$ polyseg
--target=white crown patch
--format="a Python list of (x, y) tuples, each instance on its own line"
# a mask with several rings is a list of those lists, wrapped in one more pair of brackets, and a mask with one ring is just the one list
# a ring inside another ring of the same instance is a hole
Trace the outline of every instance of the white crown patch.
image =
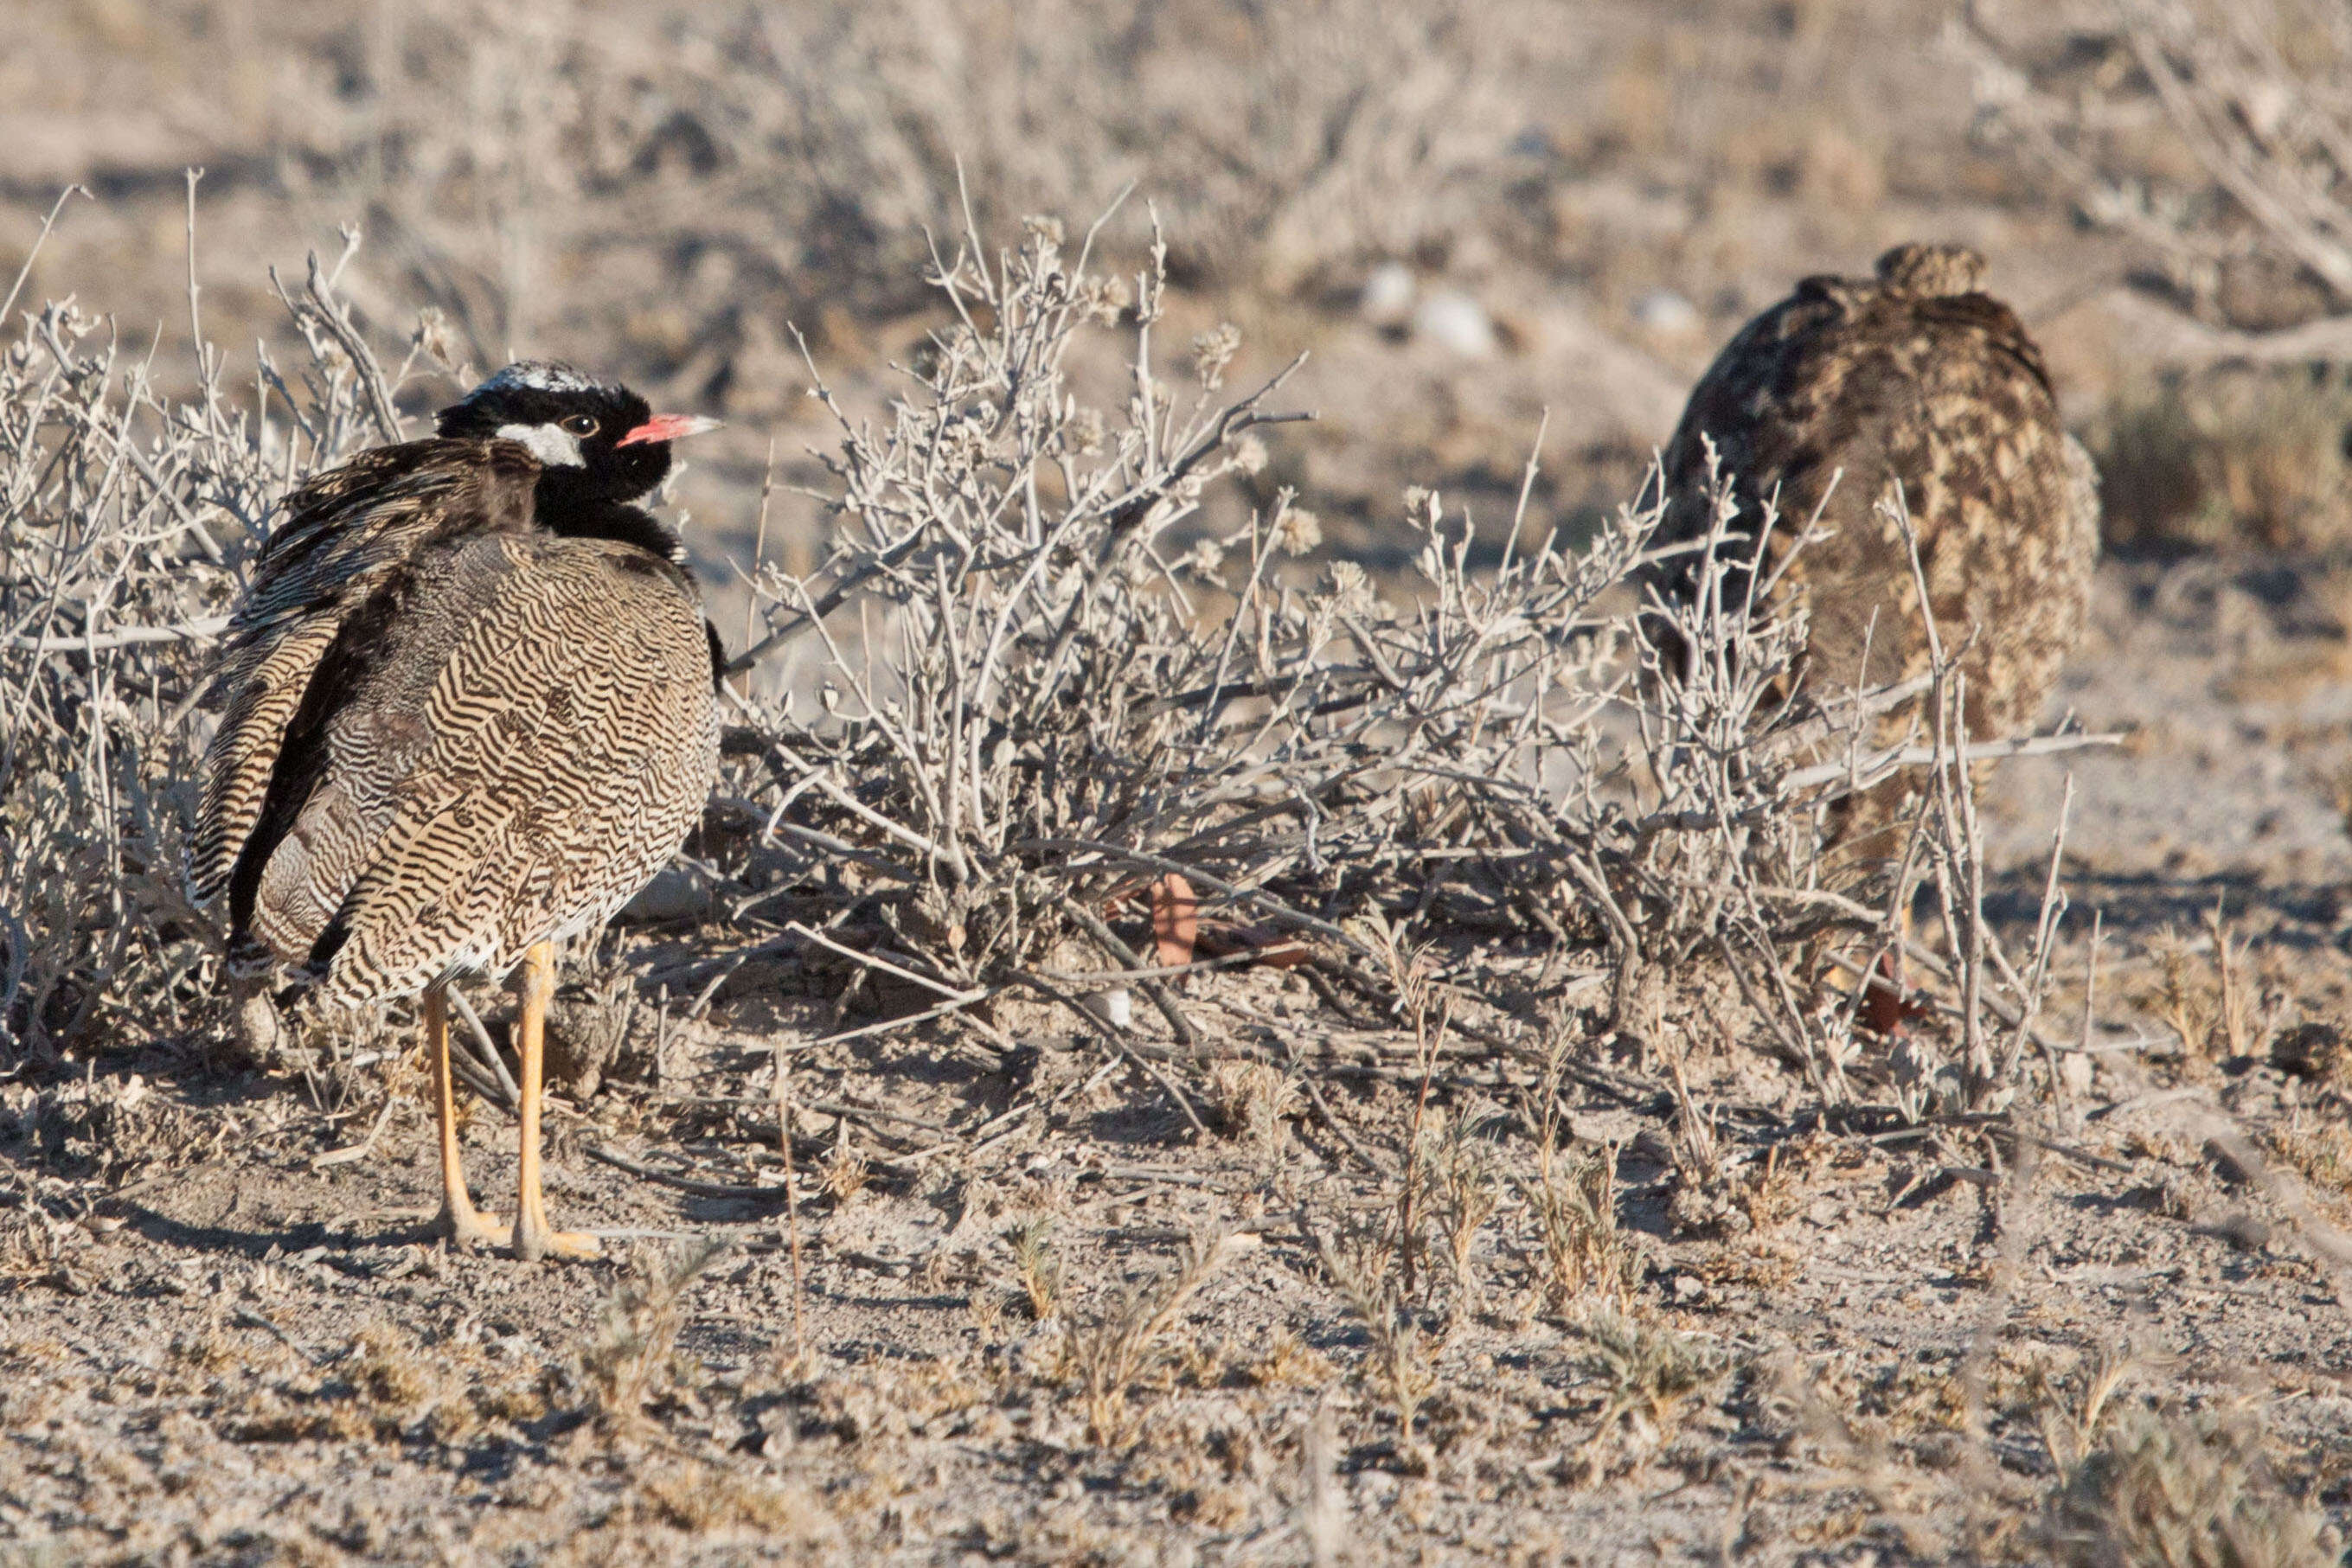
[(519, 388), (551, 392), (576, 392), (598, 390), (600, 383), (576, 368), (564, 362), (550, 361), (520, 361), (508, 365), (467, 394), (467, 402), (487, 392)]

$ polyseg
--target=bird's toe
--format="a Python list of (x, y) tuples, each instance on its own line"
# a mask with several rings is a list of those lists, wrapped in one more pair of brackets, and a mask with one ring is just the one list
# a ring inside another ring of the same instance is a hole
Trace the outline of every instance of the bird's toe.
[(512, 1228), (491, 1215), (470, 1208), (457, 1211), (446, 1207), (435, 1223), (435, 1232), (465, 1248), (506, 1249), (511, 1244)]
[(534, 1235), (518, 1237), (516, 1253), (526, 1260), (552, 1258), (572, 1260), (588, 1260), (602, 1258), (605, 1254), (598, 1238), (589, 1233), (541, 1229)]

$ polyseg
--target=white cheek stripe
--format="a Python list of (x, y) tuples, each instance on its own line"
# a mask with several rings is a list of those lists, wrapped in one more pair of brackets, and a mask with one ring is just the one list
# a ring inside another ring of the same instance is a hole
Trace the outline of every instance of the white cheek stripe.
[(562, 465), (584, 466), (584, 459), (577, 439), (559, 426), (552, 424), (527, 425), (518, 423), (501, 426), (496, 434), (500, 438), (515, 442), (530, 449), (544, 466)]

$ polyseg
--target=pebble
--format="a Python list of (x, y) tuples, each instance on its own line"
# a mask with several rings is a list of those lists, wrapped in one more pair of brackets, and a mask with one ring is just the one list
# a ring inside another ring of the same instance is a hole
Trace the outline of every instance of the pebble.
[(1654, 289), (1644, 293), (1633, 303), (1632, 314), (1636, 324), (1644, 329), (1661, 335), (1679, 335), (1696, 331), (1701, 323), (1700, 314), (1693, 303), (1678, 293), (1665, 289)]
[(1413, 313), (1412, 324), (1415, 334), (1436, 342), (1465, 358), (1484, 358), (1494, 354), (1498, 343), (1492, 319), (1483, 306), (1460, 290), (1445, 289), (1430, 294)]
[(1417, 288), (1412, 271), (1401, 262), (1388, 261), (1374, 269), (1363, 284), (1359, 299), (1360, 311), (1367, 322), (1378, 328), (1402, 327), (1409, 320)]

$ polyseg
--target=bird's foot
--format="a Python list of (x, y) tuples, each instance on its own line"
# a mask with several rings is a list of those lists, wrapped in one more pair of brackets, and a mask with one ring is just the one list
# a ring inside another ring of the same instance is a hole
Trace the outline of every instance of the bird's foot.
[(461, 1208), (446, 1203), (434, 1223), (434, 1231), (463, 1248), (506, 1249), (511, 1244), (512, 1228), (489, 1215), (467, 1206)]
[(527, 1223), (517, 1228), (515, 1234), (515, 1253), (527, 1262), (547, 1257), (573, 1260), (590, 1260), (604, 1256), (600, 1240), (590, 1233), (549, 1230), (542, 1222), (535, 1227)]

